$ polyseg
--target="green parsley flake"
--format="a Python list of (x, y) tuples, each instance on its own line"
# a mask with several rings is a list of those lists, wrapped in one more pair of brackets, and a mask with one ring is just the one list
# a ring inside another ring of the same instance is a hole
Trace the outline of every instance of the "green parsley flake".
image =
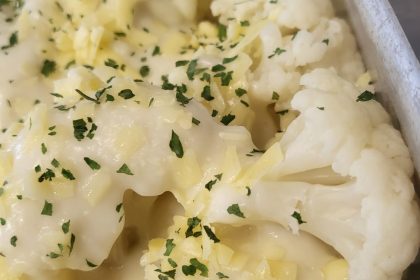
[(62, 172), (63, 177), (69, 180), (74, 180), (76, 179), (70, 170), (67, 170), (63, 168), (61, 174)]
[(217, 275), (219, 279), (227, 279), (230, 278), (221, 272), (217, 272), (216, 275)]
[(277, 92), (273, 92), (272, 95), (272, 100), (277, 101), (278, 101), (280, 96), (279, 95)]
[(287, 51), (285, 50), (280, 48), (276, 48), (273, 53), (274, 54), (272, 54), (269, 56), (267, 57), (270, 59), (277, 55), (277, 56), (282, 54), (283, 53)]
[(93, 170), (99, 170), (101, 167), (101, 165), (95, 161), (87, 157), (84, 157), (84, 160), (89, 167)]
[[(5, 46), (2, 46), (1, 49), (4, 50), (5, 50), (14, 46), (18, 44), (18, 33), (17, 31), (13, 33), (12, 33), (9, 38), (9, 44)], [(1, 7), (1, 2), (0, 5)]]
[(205, 225), (204, 228), (205, 231), (208, 237), (216, 243), (220, 242), (220, 239), (218, 239), (214, 232), (212, 230), (209, 226)]
[(241, 88), (237, 88), (235, 91), (235, 92), (238, 97), (242, 97), (243, 95), (247, 94), (247, 91), (246, 90)]
[(176, 268), (177, 267), (177, 263), (173, 260), (174, 259), (168, 258), (168, 262), (171, 266), (172, 268)]
[(17, 236), (12, 236), (10, 240), (10, 244), (14, 247), (16, 247), (16, 243), (18, 239)]
[(202, 96), (205, 100), (210, 101), (214, 100), (214, 98), (211, 94), (211, 90), (210, 86), (206, 85), (206, 87), (205, 85), (202, 91), (201, 96), (201, 98)]
[(218, 29), (218, 37), (220, 42), (222, 42), (226, 40), (227, 38), (227, 26), (222, 24), (219, 24)]
[(75, 89), (75, 91), (85, 99), (89, 101), (91, 101), (97, 104), (101, 103), (98, 100), (91, 97), (87, 95), (80, 90), (79, 89)]
[(139, 71), (140, 75), (144, 78), (148, 76), (150, 72), (150, 67), (146, 65), (145, 65), (141, 67)]
[(202, 263), (197, 260), (199, 259), (194, 258), (192, 259), (190, 259), (190, 264), (194, 266), (195, 268), (201, 272), (200, 275), (204, 277), (208, 277), (208, 270), (207, 266)]
[(238, 58), (238, 55), (235, 56), (230, 58), (224, 58), (222, 62), (223, 64), (227, 64), (232, 62)]
[(45, 59), (47, 60), (44, 60), (41, 70), (41, 72), (45, 77), (49, 77), (48, 76), (56, 71), (56, 62), (51, 60)]
[(117, 171), (117, 173), (129, 175), (131, 176), (134, 175), (131, 171), (127, 164), (124, 163)]
[(250, 196), (251, 194), (251, 190), (249, 186), (246, 186), (247, 192), (247, 196)]
[(221, 124), (222, 123), (227, 126), (228, 125), (236, 118), (236, 116), (231, 114), (230, 114), (223, 116), (221, 120)]
[(47, 145), (46, 147), (44, 143), (42, 143), (41, 146), (41, 151), (45, 156), (45, 154), (48, 150), (47, 149)]
[(229, 86), (230, 82), (231, 82), (232, 78), (233, 71), (228, 71), (230, 72), (220, 72), (213, 76), (216, 77), (220, 77), (221, 81), (221, 85), (224, 86)]
[(214, 65), (211, 69), (212, 72), (220, 72), (226, 70), (226, 67), (224, 65), (218, 64), (216, 65)]
[(176, 247), (176, 244), (172, 242), (175, 240), (171, 239), (167, 239), (169, 240), (166, 240), (166, 245), (165, 243), (166, 250), (164, 254), (164, 256), (169, 256), (174, 248)]
[(86, 258), (86, 263), (89, 267), (93, 268), (97, 267), (97, 265), (91, 262), (87, 259)]
[(201, 123), (200, 120), (197, 119), (193, 117), (192, 119), (192, 123), (197, 126)]
[(49, 201), (45, 200), (43, 208), (41, 212), (41, 215), (52, 216), (53, 212), (53, 204), (48, 202)]
[(41, 183), (44, 181), (52, 181), (52, 179), (56, 177), (54, 172), (50, 169), (46, 168), (48, 169), (38, 178), (38, 182)]
[(234, 215), (239, 217), (241, 218), (245, 218), (245, 217), (238, 204), (234, 204), (230, 206), (227, 209), (228, 214)]
[(106, 66), (110, 67), (114, 69), (118, 69), (119, 67), (119, 66), (116, 61), (110, 58), (109, 58), (104, 62), (105, 66)]
[(246, 27), (250, 25), (249, 21), (245, 20), (246, 21), (241, 21), (240, 24), (242, 27)]
[(180, 140), (178, 135), (172, 130), (171, 141), (170, 139), (169, 145), (170, 149), (175, 153), (178, 158), (182, 158), (184, 154), (183, 146)]
[(51, 165), (56, 168), (58, 168), (60, 164), (55, 158), (51, 161)]
[(176, 97), (177, 101), (182, 105), (180, 106), (184, 106), (189, 103), (192, 99), (193, 98), (189, 98), (184, 95), (187, 91), (187, 88), (185, 84), (180, 85), (182, 86), (176, 86)]
[(62, 230), (64, 234), (67, 234), (69, 232), (70, 226), (70, 220), (68, 220), (68, 221), (62, 224)]
[(155, 46), (152, 53), (152, 56), (161, 55), (160, 47), (159, 46)]
[(187, 60), (179, 60), (181, 61), (176, 61), (175, 66), (178, 67), (184, 66), (188, 64), (190, 62)]
[(6, 223), (6, 220), (4, 218), (0, 218), (0, 223), (3, 227)]
[(196, 75), (196, 70), (198, 62), (198, 60), (196, 59), (192, 60), (191, 60), (189, 64), (186, 72), (187, 74), (188, 79), (192, 81), (194, 78), (195, 73)]
[(201, 232), (194, 232), (194, 230), (199, 224), (200, 226), (201, 221), (202, 220), (197, 217), (192, 217), (187, 220), (187, 223), (188, 227), (185, 233), (186, 238), (191, 237), (189, 236), (197, 237), (201, 236)]
[(36, 173), (37, 173), (41, 172), (41, 168), (40, 165), (35, 166), (35, 169), (34, 169)]
[(376, 98), (376, 97), (375, 93), (373, 93), (369, 91), (365, 91), (359, 95), (356, 101), (359, 102), (366, 102), (371, 100), (375, 100)]
[(329, 43), (329, 39), (325, 39), (321, 42), (327, 45), (328, 47)]
[(212, 187), (217, 183), (217, 180), (213, 180), (209, 181), (209, 182), (205, 184), (205, 188), (209, 191), (211, 191)]
[(117, 94), (121, 97), (127, 100), (128, 99), (130, 99), (134, 97), (135, 96), (132, 91), (131, 89), (125, 89), (123, 90), (122, 90)]
[(302, 224), (306, 223), (306, 221), (303, 221), (300, 213), (299, 213), (295, 211), (294, 211), (292, 215), (291, 216), (296, 219), (299, 225)]
[(72, 233), (71, 232), (70, 245), (68, 246), (69, 250), (69, 256), (70, 256), (73, 250), (76, 238), (76, 236)]

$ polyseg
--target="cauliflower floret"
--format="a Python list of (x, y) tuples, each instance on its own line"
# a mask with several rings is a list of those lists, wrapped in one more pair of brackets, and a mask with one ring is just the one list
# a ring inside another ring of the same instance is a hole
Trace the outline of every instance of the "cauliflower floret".
[[(243, 195), (230, 186), (221, 186), (214, 190), (211, 205), (208, 209), (209, 222), (240, 225), (260, 221), (272, 221), (280, 224), (296, 233), (300, 230), (310, 233), (333, 247), (350, 263), (350, 279), (400, 279), (402, 272), (415, 258), (420, 241), (420, 217), (417, 204), (413, 199), (414, 191), (412, 183), (403, 170), (397, 166), (380, 152), (374, 149), (364, 149), (359, 158), (351, 166), (348, 174), (351, 178), (346, 183), (334, 186), (330, 186), (300, 182), (274, 181), (260, 181), (253, 184), (251, 196)], [(235, 204), (239, 206), (245, 218), (227, 214), (226, 209)]]

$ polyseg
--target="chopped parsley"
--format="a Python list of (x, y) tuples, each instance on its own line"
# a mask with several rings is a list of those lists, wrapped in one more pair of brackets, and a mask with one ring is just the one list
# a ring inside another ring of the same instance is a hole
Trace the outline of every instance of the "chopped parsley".
[(175, 66), (178, 67), (184, 66), (188, 64), (190, 62), (187, 60), (179, 60), (181, 61), (176, 61)]
[(0, 218), (0, 223), (3, 227), (6, 223), (6, 220), (4, 218)]
[(101, 103), (98, 100), (91, 97), (87, 95), (80, 90), (79, 89), (75, 89), (75, 91), (85, 99), (89, 101), (91, 101), (97, 104)]
[(69, 180), (74, 180), (76, 179), (70, 170), (67, 170), (63, 168), (61, 172), (64, 178), (65, 178)]
[(251, 190), (249, 186), (246, 186), (247, 192), (247, 196), (250, 196), (251, 194)]
[(238, 58), (238, 55), (236, 55), (236, 56), (228, 58), (224, 58), (222, 62), (223, 64), (227, 64), (232, 62)]
[(193, 117), (192, 120), (192, 122), (193, 124), (198, 126), (200, 124), (200, 120), (197, 119)]
[(212, 72), (220, 72), (226, 70), (226, 67), (224, 65), (218, 64), (216, 65), (214, 65), (211, 69)]
[(55, 158), (51, 161), (51, 165), (56, 168), (58, 168), (60, 164)]
[(129, 175), (131, 176), (134, 175), (130, 169), (127, 164), (124, 163), (117, 171), (117, 173)]
[(38, 166), (35, 166), (34, 171), (35, 169), (36, 174), (37, 173), (41, 172), (41, 168), (40, 165), (36, 165)]
[(139, 71), (140, 74), (143, 78), (148, 76), (150, 72), (150, 67), (146, 65), (145, 65), (141, 67)]
[(184, 154), (184, 152), (183, 147), (178, 135), (172, 130), (171, 141), (170, 139), (169, 145), (170, 149), (175, 153), (178, 158), (182, 158)]
[(91, 262), (87, 259), (86, 260), (86, 264), (90, 267), (94, 268), (98, 266), (97, 265)]
[(17, 31), (13, 33), (12, 33), (9, 38), (9, 44), (1, 47), (2, 50), (5, 50), (14, 46), (18, 44), (18, 33)]
[(123, 203), (121, 203), (117, 205), (115, 210), (116, 210), (117, 213), (120, 213), (121, 209), (122, 209)]
[(246, 27), (250, 25), (249, 21), (247, 20), (243, 21), (240, 21), (240, 25), (243, 27)]
[(221, 81), (221, 85), (224, 86), (229, 86), (230, 82), (231, 82), (232, 78), (233, 71), (228, 71), (230, 72), (220, 72), (214, 75), (214, 77), (220, 77)]
[(366, 102), (371, 100), (375, 100), (376, 98), (376, 94), (369, 91), (365, 91), (358, 96), (356, 101), (359, 102)]
[(72, 233), (71, 232), (70, 245), (68, 246), (69, 250), (69, 256), (70, 256), (73, 250), (76, 238), (76, 236)]
[(52, 216), (53, 212), (53, 204), (48, 202), (49, 201), (45, 200), (43, 208), (41, 212), (41, 215)]
[(326, 110), (325, 109), (325, 107), (318, 107), (316, 108), (322, 111)]
[(152, 56), (161, 55), (160, 47), (159, 46), (155, 46), (152, 53)]
[(186, 238), (191, 237), (189, 236), (197, 237), (201, 236), (201, 231), (194, 232), (194, 229), (198, 226), (200, 225), (201, 221), (198, 217), (188, 218), (187, 223), (188, 227), (185, 233)]
[(84, 160), (89, 167), (93, 170), (99, 170), (101, 167), (101, 165), (95, 161), (87, 157), (84, 157)]
[(220, 42), (222, 42), (226, 40), (227, 38), (227, 26), (222, 24), (219, 24), (218, 27), (218, 37)]
[(192, 60), (191, 60), (188, 66), (186, 73), (189, 80), (193, 80), (194, 78), (195, 73), (196, 75), (196, 70), (198, 62), (198, 60), (196, 59)]
[(205, 188), (209, 191), (211, 191), (212, 187), (217, 183), (217, 180), (213, 180), (209, 181), (209, 182), (205, 184)]
[(225, 125), (227, 126), (228, 125), (234, 120), (236, 116), (231, 114), (229, 114), (224, 116), (223, 116), (220, 122)]
[(243, 95), (247, 94), (247, 91), (246, 90), (241, 88), (237, 88), (235, 91), (235, 92), (238, 97), (242, 97)]
[(41, 70), (41, 73), (46, 77), (47, 77), (56, 71), (56, 63), (55, 61), (46, 59), (47, 60), (44, 60)]
[(47, 145), (46, 147), (44, 143), (42, 143), (41, 146), (41, 151), (45, 156), (45, 154), (48, 150), (47, 149)]
[(307, 222), (305, 221), (303, 221), (300, 213), (299, 213), (295, 211), (294, 211), (292, 215), (291, 216), (296, 219), (299, 225), (305, 223)]
[(170, 267), (176, 268), (177, 267), (177, 263), (173, 260), (174, 259), (168, 258), (168, 263), (172, 266)]
[(16, 247), (16, 243), (18, 239), (17, 236), (12, 236), (10, 240), (10, 244), (14, 247)]
[(278, 114), (282, 116), (286, 115), (289, 111), (290, 110), (285, 109), (287, 110), (283, 110), (281, 111), (275, 113)]
[(280, 96), (279, 95), (277, 92), (273, 92), (272, 95), (272, 100), (278, 101)]
[(217, 237), (210, 227), (206, 225), (204, 225), (204, 229), (208, 237), (216, 243), (220, 242), (220, 238), (219, 240)]
[(41, 183), (44, 181), (52, 181), (52, 179), (56, 177), (54, 172), (51, 169), (47, 168), (47, 170), (38, 178), (38, 182)]
[(176, 97), (177, 101), (182, 105), (180, 106), (184, 106), (189, 103), (192, 99), (193, 98), (189, 98), (184, 95), (187, 91), (187, 88), (185, 84), (180, 85), (182, 86), (176, 86)]
[(194, 276), (197, 270), (201, 271), (200, 272), (200, 275), (204, 277), (208, 277), (208, 270), (207, 266), (200, 262), (199, 262), (197, 258), (193, 258), (191, 259), (190, 260), (190, 265), (186, 265), (182, 266), (182, 270), (185, 275), (187, 276), (189, 275)]
[(128, 99), (130, 99), (134, 97), (135, 96), (133, 92), (131, 92), (133, 91), (129, 89), (125, 89), (123, 90), (122, 90), (117, 94), (121, 97), (127, 100)]
[(89, 131), (88, 130), (87, 124), (85, 120), (81, 119), (73, 120), (73, 133), (75, 138), (79, 141), (80, 141), (85, 138), (85, 133), (88, 132), (86, 135), (87, 138), (91, 139), (93, 138), (95, 134), (94, 133), (97, 129), (98, 128), (91, 118), (88, 118), (88, 122), (91, 123), (91, 127)]
[(119, 67), (119, 66), (116, 61), (110, 58), (109, 58), (104, 62), (105, 66), (106, 66), (110, 67), (114, 69), (118, 69)]
[(219, 279), (227, 279), (230, 278), (221, 272), (217, 272), (216, 275), (217, 275)]
[(70, 220), (68, 220), (68, 221), (62, 224), (62, 230), (64, 234), (67, 234), (69, 232), (70, 226)]
[(201, 98), (202, 96), (205, 100), (210, 101), (214, 100), (214, 98), (211, 94), (211, 89), (209, 85), (205, 85), (207, 86), (204, 86), (203, 91), (202, 89)]
[(165, 246), (166, 248), (166, 252), (165, 250), (164, 256), (169, 256), (174, 248), (176, 247), (176, 244), (172, 242), (175, 240), (171, 239), (167, 239), (166, 242)]
[(327, 45), (328, 47), (329, 43), (329, 39), (325, 39), (321, 42)]
[(277, 55), (277, 56), (282, 54), (283, 53), (287, 51), (285, 50), (280, 48), (276, 48), (273, 53), (274, 54), (272, 54), (269, 56), (267, 57), (270, 59)]
[(230, 206), (227, 209), (228, 214), (234, 215), (239, 217), (241, 218), (245, 218), (244, 214), (241, 210), (238, 204), (234, 204)]

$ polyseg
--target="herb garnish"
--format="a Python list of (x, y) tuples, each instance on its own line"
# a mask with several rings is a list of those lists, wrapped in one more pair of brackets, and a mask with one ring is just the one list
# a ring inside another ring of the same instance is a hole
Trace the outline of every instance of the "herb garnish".
[(294, 211), (292, 215), (291, 216), (296, 219), (299, 225), (305, 223), (307, 222), (305, 221), (303, 221), (300, 213), (299, 213), (295, 211)]
[(127, 100), (128, 99), (130, 99), (134, 97), (135, 96), (131, 89), (126, 89), (122, 90), (117, 94), (121, 97)]
[(46, 77), (47, 77), (51, 74), (55, 72), (56, 68), (56, 62), (51, 60), (45, 59), (47, 60), (44, 60), (41, 70), (41, 73)]
[(214, 97), (211, 95), (211, 91), (210, 86), (206, 85), (206, 87), (205, 85), (202, 91), (201, 96), (201, 98), (202, 96), (205, 100), (210, 101), (214, 100)]
[(43, 208), (41, 212), (41, 215), (52, 216), (53, 212), (53, 204), (48, 202), (49, 201), (45, 200)]
[(230, 206), (227, 209), (227, 211), (229, 214), (237, 216), (241, 218), (245, 218), (245, 217), (238, 204), (234, 204)]
[(356, 101), (359, 102), (366, 102), (371, 100), (375, 100), (376, 98), (376, 94), (369, 91), (365, 91), (358, 96)]
[(169, 256), (174, 248), (176, 247), (176, 244), (172, 242), (175, 240), (171, 239), (167, 239), (166, 242), (166, 246), (165, 244), (166, 250), (164, 254), (164, 256)]
[(273, 53), (274, 54), (272, 54), (269, 56), (267, 57), (270, 59), (277, 55), (277, 56), (282, 54), (282, 53), (287, 51), (285, 50), (280, 48), (276, 48)]
[(117, 173), (125, 174), (128, 175), (132, 175), (130, 176), (134, 175), (131, 171), (127, 164), (124, 163), (117, 171)]
[(204, 225), (204, 229), (208, 237), (216, 243), (220, 242), (220, 238), (219, 240), (217, 237), (210, 227), (206, 225)]
[(221, 122), (222, 123), (227, 126), (228, 125), (236, 118), (236, 116), (229, 113), (229, 114), (222, 117)]
[(61, 172), (64, 178), (65, 178), (69, 180), (74, 180), (76, 179), (70, 170), (67, 170), (63, 168)]
[(172, 130), (171, 141), (170, 139), (169, 145), (170, 149), (175, 153), (178, 158), (182, 158), (184, 154), (184, 152), (183, 147), (178, 135)]
[(87, 157), (84, 157), (84, 160), (89, 167), (93, 170), (99, 170), (101, 167), (101, 165), (95, 161)]

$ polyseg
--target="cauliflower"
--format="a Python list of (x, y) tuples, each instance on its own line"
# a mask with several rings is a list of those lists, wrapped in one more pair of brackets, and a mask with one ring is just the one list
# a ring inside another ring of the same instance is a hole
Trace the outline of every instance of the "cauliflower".
[[(292, 107), (300, 112), (299, 116), (290, 126), (280, 142), (285, 154), (284, 159), (279, 158), (277, 165), (259, 180), (250, 181), (252, 195), (248, 197), (239, 192), (233, 186), (225, 185), (214, 190), (211, 204), (208, 208), (209, 221), (213, 223), (228, 223), (239, 224), (254, 223), (258, 221), (272, 221), (291, 229), (296, 235), (299, 230), (310, 233), (336, 249), (350, 264), (350, 279), (400, 279), (403, 271), (416, 255), (420, 240), (419, 214), (418, 207), (414, 199), (414, 189), (410, 178), (413, 170), (408, 152), (399, 133), (390, 126), (388, 116), (376, 101), (357, 102), (358, 92), (354, 86), (338, 77), (333, 71), (319, 69), (302, 77), (301, 83), (306, 88), (296, 94), (292, 102)], [(229, 214), (227, 210), (232, 205), (238, 205), (246, 219)], [(333, 177), (328, 183), (322, 184), (323, 177)]]

